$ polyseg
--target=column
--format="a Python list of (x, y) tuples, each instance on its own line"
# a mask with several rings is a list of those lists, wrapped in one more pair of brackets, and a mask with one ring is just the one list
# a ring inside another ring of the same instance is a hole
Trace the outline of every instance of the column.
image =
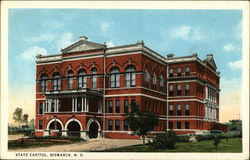
[(46, 102), (41, 104), (43, 104), (43, 115), (45, 111), (45, 106)]
[(84, 106), (84, 110), (86, 113), (87, 109), (87, 104), (86, 95), (84, 101), (85, 102)]
[(87, 101), (86, 105), (87, 104), (86, 108), (88, 113), (89, 111), (89, 98), (86, 99)]
[(50, 114), (51, 110), (51, 99), (49, 99), (48, 104), (48, 111)]
[(48, 102), (46, 98), (45, 103), (45, 111), (47, 114), (47, 104)]
[(83, 97), (81, 99), (82, 101), (81, 106), (81, 110), (83, 113), (83, 103), (84, 105), (83, 101)]
[(56, 98), (56, 112), (58, 112), (58, 98)]
[(72, 97), (72, 112), (74, 112), (74, 97)]
[(77, 96), (75, 99), (75, 112), (77, 112)]

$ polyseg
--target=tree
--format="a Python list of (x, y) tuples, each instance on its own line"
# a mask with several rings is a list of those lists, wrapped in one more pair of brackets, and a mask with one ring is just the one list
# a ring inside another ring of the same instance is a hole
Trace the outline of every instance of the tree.
[(216, 151), (218, 146), (218, 145), (221, 141), (221, 138), (218, 136), (214, 136), (214, 143), (213, 143), (215, 147)]
[(29, 123), (30, 126), (32, 127), (36, 126), (35, 125), (34, 119), (31, 119)]
[(143, 144), (145, 144), (145, 137), (149, 132), (154, 130), (154, 128), (158, 123), (158, 115), (153, 112), (147, 111), (141, 112), (140, 113), (139, 108), (136, 102), (131, 102), (130, 107), (131, 105), (131, 111), (128, 115), (126, 119), (128, 124), (129, 124), (130, 129), (135, 133), (132, 133), (142, 137), (143, 139)]
[(14, 112), (13, 114), (13, 118), (15, 122), (18, 122), (19, 126), (20, 129), (20, 124), (22, 123), (23, 117), (23, 112), (22, 108), (19, 108), (17, 107)]
[(24, 114), (22, 120), (22, 122), (26, 124), (27, 126), (28, 124), (28, 116), (29, 118), (28, 114)]

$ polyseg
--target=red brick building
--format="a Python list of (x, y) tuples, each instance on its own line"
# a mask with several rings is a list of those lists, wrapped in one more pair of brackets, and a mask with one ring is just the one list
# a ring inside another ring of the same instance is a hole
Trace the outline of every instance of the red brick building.
[(153, 133), (160, 133), (172, 128), (177, 134), (188, 133), (201, 133), (201, 132), (219, 128), (224, 130), (223, 126), (218, 123), (219, 119), (219, 75), (212, 55), (207, 55), (207, 59), (202, 61), (194, 54), (190, 56), (182, 57), (175, 57), (171, 54), (166, 58), (160, 55), (144, 45), (143, 41), (139, 41), (135, 44), (113, 47), (108, 47), (104, 44), (100, 44), (88, 41), (87, 37), (82, 36), (80, 40), (69, 46), (61, 50), (61, 54), (45, 56), (38, 55), (36, 62), (36, 136), (56, 135), (60, 134), (65, 136), (70, 135), (76, 135), (86, 138), (98, 138), (102, 137), (111, 138), (139, 138), (132, 134), (125, 120), (127, 112), (130, 112), (130, 104), (133, 100), (138, 103), (141, 111), (147, 110), (155, 112), (159, 115), (159, 122)]

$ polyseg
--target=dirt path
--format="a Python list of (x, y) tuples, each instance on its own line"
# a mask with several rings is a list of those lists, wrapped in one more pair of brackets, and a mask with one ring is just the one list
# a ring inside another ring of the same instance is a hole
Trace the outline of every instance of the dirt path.
[(71, 152), (90, 151), (95, 151), (107, 149), (116, 148), (126, 146), (134, 145), (138, 144), (142, 144), (142, 140), (132, 140), (114, 139), (92, 139), (85, 142), (71, 144), (63, 145), (57, 145), (44, 147), (34, 148), (18, 149), (14, 150), (10, 150), (8, 151), (15, 152)]

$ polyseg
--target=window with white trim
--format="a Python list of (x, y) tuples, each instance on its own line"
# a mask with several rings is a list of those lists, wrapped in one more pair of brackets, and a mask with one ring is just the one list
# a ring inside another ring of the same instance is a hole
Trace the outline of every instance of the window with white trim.
[(177, 104), (177, 115), (182, 115), (181, 110), (181, 105), (179, 104)]
[(126, 81), (125, 79), (126, 83), (125, 82), (126, 86), (127, 87), (134, 87), (136, 84), (136, 70), (134, 66), (132, 65), (128, 65), (130, 66), (127, 66), (125, 71), (126, 73), (125, 72), (125, 77)]
[(185, 115), (190, 115), (190, 113), (189, 104), (185, 104)]
[(156, 87), (156, 75), (157, 74), (153, 73), (152, 77), (152, 81), (153, 85), (152, 83), (152, 89), (154, 89), (155, 91)]
[(190, 67), (186, 67), (185, 70), (185, 74), (186, 76), (190, 76)]
[(96, 89), (97, 87), (97, 69), (95, 68), (93, 68), (92, 71), (91, 83), (92, 89)]
[(61, 90), (61, 77), (59, 73), (54, 73), (52, 79), (53, 77), (53, 89), (54, 91), (58, 91)]
[(173, 70), (175, 69), (171, 68), (169, 70), (169, 77), (173, 77), (174, 76), (173, 72), (175, 71)]
[(78, 86), (79, 90), (81, 88), (86, 88), (87, 87), (86, 83), (87, 85), (87, 80), (86, 71), (83, 69), (82, 69), (78, 71)]
[(120, 86), (120, 70), (116, 67), (112, 67), (110, 70), (110, 80), (109, 78), (110, 82), (109, 80), (110, 84), (110, 88), (119, 88)]
[(169, 86), (169, 96), (174, 96), (173, 87), (173, 85), (171, 83)]
[(41, 92), (43, 92), (47, 91), (48, 83), (48, 76), (46, 74), (42, 74), (40, 78), (40, 88)]
[(169, 116), (173, 115), (173, 105), (171, 105), (173, 104), (169, 105)]
[(177, 96), (181, 96), (181, 85), (179, 83), (177, 86)]
[(160, 91), (163, 92), (164, 82), (163, 76), (161, 74), (160, 79)]
[(177, 76), (181, 76), (182, 75), (181, 70), (181, 68), (177, 68)]
[(74, 71), (70, 70), (68, 72), (68, 89), (73, 89), (73, 72)]
[(191, 85), (187, 84), (185, 86), (185, 96), (190, 96), (190, 86)]

